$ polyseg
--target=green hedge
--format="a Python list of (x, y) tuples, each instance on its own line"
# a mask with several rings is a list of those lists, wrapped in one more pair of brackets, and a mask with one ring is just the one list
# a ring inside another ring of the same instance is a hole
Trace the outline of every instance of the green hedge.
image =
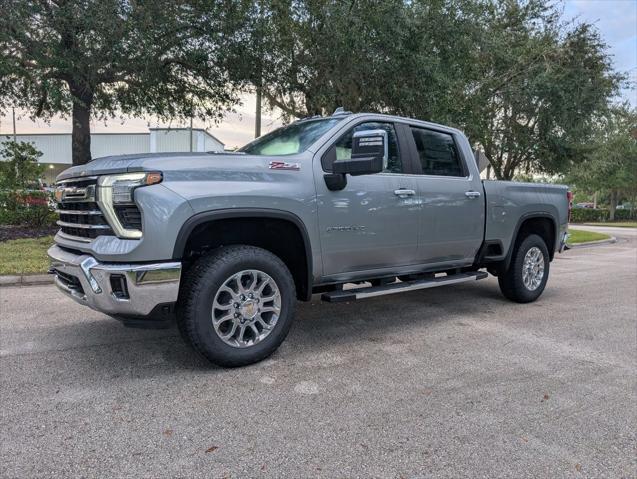
[[(605, 222), (609, 221), (610, 213), (608, 209), (574, 208), (571, 213), (571, 222), (574, 223), (599, 222)], [(620, 221), (633, 220), (637, 219), (637, 210), (617, 209), (615, 212), (615, 221)]]
[(53, 210), (52, 206), (51, 195), (45, 192), (37, 191), (0, 191), (0, 224), (17, 225), (21, 225), (33, 227), (45, 227), (54, 225), (57, 217)]
[(571, 222), (574, 223), (597, 222), (603, 222), (608, 221), (609, 215), (609, 211), (606, 209), (575, 208), (574, 208), (571, 212)]
[(620, 221), (633, 220), (637, 220), (637, 210), (635, 209), (632, 210), (628, 209), (622, 209), (620, 210), (616, 210), (615, 213), (615, 220)]

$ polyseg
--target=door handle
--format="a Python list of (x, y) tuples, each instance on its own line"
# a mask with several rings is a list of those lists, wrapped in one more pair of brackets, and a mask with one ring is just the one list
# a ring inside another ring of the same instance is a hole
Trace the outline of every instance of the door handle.
[(467, 191), (466, 193), (465, 191), (465, 196), (469, 198), (473, 199), (477, 198), (481, 196), (481, 193), (477, 191)]
[(395, 195), (400, 197), (413, 196), (415, 195), (415, 191), (411, 189), (405, 189), (401, 188), (401, 189), (394, 190), (394, 193)]

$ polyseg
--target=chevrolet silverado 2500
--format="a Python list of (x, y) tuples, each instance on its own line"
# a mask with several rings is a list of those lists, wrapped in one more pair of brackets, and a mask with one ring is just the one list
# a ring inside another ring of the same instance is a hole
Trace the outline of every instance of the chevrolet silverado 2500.
[(176, 316), (181, 335), (211, 362), (229, 367), (253, 363), (271, 355), (286, 337), (293, 319), (296, 300), (308, 301), (314, 293), (331, 302), (360, 300), (371, 297), (479, 280), (490, 274), (497, 276), (503, 295), (520, 304), (536, 300), (545, 288), (553, 255), (564, 246), (569, 208), (566, 186), (481, 180), (468, 140), (460, 131), (440, 125), (387, 115), (338, 113), (332, 116), (300, 120), (257, 139), (234, 153), (146, 154), (106, 157), (67, 170), (58, 177), (56, 193), (60, 229), (49, 252), (56, 286), (75, 301), (131, 324), (144, 325)]

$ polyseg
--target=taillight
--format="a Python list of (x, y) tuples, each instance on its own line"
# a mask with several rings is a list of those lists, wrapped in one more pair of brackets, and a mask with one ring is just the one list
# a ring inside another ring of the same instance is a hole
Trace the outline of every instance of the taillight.
[(571, 215), (573, 196), (574, 196), (572, 191), (567, 191), (568, 211), (568, 220), (570, 224), (571, 219)]

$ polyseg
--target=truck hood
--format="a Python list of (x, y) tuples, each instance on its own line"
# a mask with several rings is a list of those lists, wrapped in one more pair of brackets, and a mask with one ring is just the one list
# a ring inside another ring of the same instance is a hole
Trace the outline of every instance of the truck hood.
[(166, 172), (181, 170), (185, 167), (189, 169), (193, 167), (218, 169), (228, 171), (243, 171), (267, 166), (276, 157), (256, 156), (246, 155), (242, 153), (230, 153), (226, 152), (220, 153), (210, 152), (212, 153), (157, 153), (122, 155), (97, 158), (86, 164), (69, 168), (58, 175), (57, 180), (80, 177), (131, 172), (156, 170)]

